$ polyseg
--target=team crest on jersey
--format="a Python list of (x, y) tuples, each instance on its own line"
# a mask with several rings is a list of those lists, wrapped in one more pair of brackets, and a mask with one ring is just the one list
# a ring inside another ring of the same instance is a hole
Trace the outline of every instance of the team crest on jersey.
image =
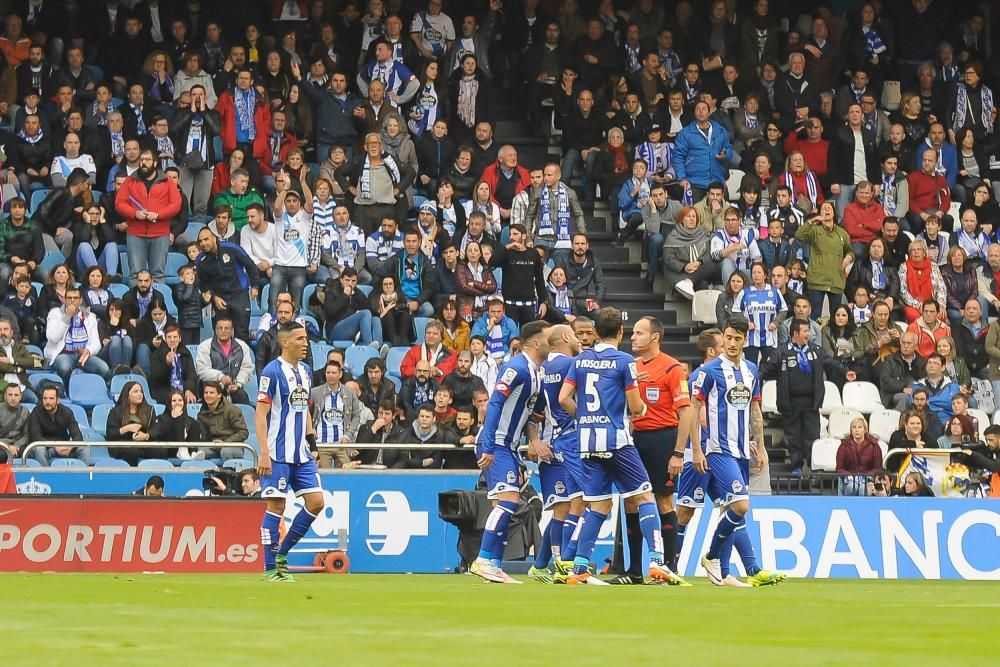
[(343, 414), (341, 410), (329, 409), (323, 410), (323, 417), (325, 422), (329, 423), (333, 423), (338, 422), (343, 420)]
[(694, 499), (697, 501), (704, 501), (704, 491), (701, 487), (694, 490)]
[(289, 395), (289, 407), (296, 412), (303, 412), (308, 409), (309, 393), (304, 387), (296, 386), (291, 391)]
[(557, 494), (561, 495), (565, 493), (566, 489), (565, 484), (561, 481), (557, 481), (554, 486), (554, 490), (555, 490)]
[(515, 471), (511, 470), (506, 474), (507, 483), (512, 485), (516, 484), (517, 480), (517, 475)]
[(738, 480), (734, 480), (732, 483), (732, 487), (733, 493), (737, 494), (743, 492), (743, 484)]
[(738, 382), (726, 391), (725, 395), (725, 399), (727, 403), (735, 408), (746, 408), (750, 403), (752, 398), (750, 388), (742, 382)]
[(226, 264), (230, 263), (232, 258), (231, 257), (229, 253), (227, 253), (223, 252), (221, 256), (222, 261), (225, 265)]
[(645, 390), (646, 402), (653, 403), (657, 402), (660, 396), (660, 391), (658, 387), (647, 387)]
[(279, 478), (277, 486), (280, 492), (281, 491), (285, 491), (287, 487), (287, 479), (283, 476)]
[(787, 364), (789, 368), (793, 368), (797, 367), (797, 360), (795, 359), (789, 359), (787, 363)]

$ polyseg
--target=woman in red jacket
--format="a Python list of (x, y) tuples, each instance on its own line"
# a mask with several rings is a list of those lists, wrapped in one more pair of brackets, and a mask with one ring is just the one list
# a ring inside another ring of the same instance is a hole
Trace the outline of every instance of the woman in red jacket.
[(850, 434), (842, 440), (837, 452), (836, 461), (836, 472), (845, 476), (841, 478), (843, 495), (865, 495), (868, 477), (883, 468), (883, 455), (877, 439), (868, 432), (866, 419), (859, 416), (851, 421)]

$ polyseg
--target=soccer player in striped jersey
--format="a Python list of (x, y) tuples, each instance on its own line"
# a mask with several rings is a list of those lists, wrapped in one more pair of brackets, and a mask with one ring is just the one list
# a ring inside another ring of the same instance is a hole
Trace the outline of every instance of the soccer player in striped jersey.
[(732, 312), (743, 314), (750, 326), (744, 351), (747, 361), (756, 365), (761, 357), (766, 357), (778, 344), (778, 327), (777, 316), (783, 311), (787, 310), (787, 306), (780, 291), (767, 282), (767, 271), (763, 262), (754, 262), (750, 270), (750, 284), (738, 293), (733, 301)]
[(469, 571), (490, 582), (521, 584), (504, 572), (501, 567), (509, 523), (520, 499), (519, 473), (520, 455), (518, 451), (522, 434), (528, 435), (528, 457), (546, 462), (552, 458), (551, 448), (539, 439), (538, 425), (544, 418), (545, 396), (542, 390), (541, 367), (548, 354), (548, 322), (532, 321), (521, 327), (522, 351), (510, 359), (501, 369), (487, 408), (485, 421), (477, 436), (476, 449), (479, 467), (484, 470), (489, 499), (495, 503), (486, 523), (480, 552)]
[(577, 548), (571, 538), (584, 507), (580, 456), (576, 433), (576, 421), (558, 402), (559, 394), (573, 357), (580, 353), (580, 343), (569, 324), (561, 324), (550, 327), (548, 337), (549, 353), (542, 370), (542, 384), (546, 402), (546, 428), (542, 440), (551, 444), (553, 454), (551, 462), (541, 462), (538, 467), (544, 505), (544, 509), (551, 509), (552, 515), (534, 564), (529, 570), (529, 577), (548, 584), (554, 580), (547, 569), (550, 554), (561, 574), (568, 574)]
[[(687, 527), (693, 517), (695, 510), (704, 506), (708, 488), (708, 474), (696, 471), (693, 465), (693, 455), (690, 442), (677, 441), (669, 466), (669, 473), (677, 479), (677, 541), (676, 554), (680, 557)], [(724, 585), (737, 587), (774, 585), (786, 577), (782, 574), (761, 570), (757, 562), (754, 549), (744, 525), (733, 533), (734, 544), (724, 545), (720, 556), (720, 567)], [(698, 337), (697, 346), (702, 355), (703, 366), (721, 355), (723, 347), (723, 332), (715, 327), (702, 332)], [(733, 545), (737, 549), (747, 575), (748, 584), (729, 574), (729, 560)], [(702, 450), (705, 445), (704, 428), (707, 423), (703, 415), (688, 415), (690, 419), (696, 418), (702, 431)], [(695, 378), (703, 367), (699, 366), (689, 375)], [(672, 569), (677, 569), (675, 560)]]
[[(639, 525), (650, 554), (649, 576), (656, 582), (683, 585), (687, 584), (664, 564), (660, 517), (653, 499), (652, 487), (631, 435), (628, 414), (644, 416), (648, 409), (639, 392), (636, 365), (634, 358), (617, 349), (625, 332), (622, 314), (617, 308), (605, 307), (596, 312), (595, 325), (598, 342), (592, 349), (584, 351), (571, 364), (559, 396), (559, 402), (568, 414), (575, 415), (583, 473), (584, 500), (590, 505), (578, 529), (578, 546), (572, 573), (565, 583), (609, 585), (589, 573), (590, 559), (598, 534), (612, 507), (612, 484), (616, 487), (624, 500), (627, 512), (638, 513)], [(575, 400), (579, 390), (582, 400)]]
[[(312, 523), (324, 507), (321, 479), (311, 449), (315, 444), (315, 433), (310, 415), (310, 390), (312, 371), (303, 361), (309, 349), (307, 333), (301, 324), (291, 322), (278, 330), (278, 341), (281, 351), (280, 356), (265, 367), (260, 377), (255, 416), (255, 425), (260, 453), (258, 464), (262, 497), (268, 503), (261, 526), (261, 537), (264, 555), (265, 579), (272, 581), (295, 581), (288, 571), (287, 558), (289, 551), (308, 531)], [(295, 517), (283, 540), (278, 545), (280, 521), (285, 509), (286, 493), (289, 488), (303, 499), (304, 506)]]
[[(723, 549), (732, 549), (732, 535), (737, 529), (745, 531), (745, 516), (749, 509), (749, 491), (751, 440), (755, 443), (757, 460), (754, 472), (759, 473), (767, 463), (767, 454), (764, 446), (763, 419), (760, 403), (760, 387), (757, 366), (744, 358), (743, 351), (749, 326), (745, 318), (734, 314), (727, 322), (723, 330), (722, 355), (700, 367), (691, 377), (692, 403), (694, 408), (690, 432), (693, 469), (706, 476), (706, 492), (726, 509), (718, 524), (709, 549), (701, 562), (713, 584), (726, 585), (722, 574), (720, 558)], [(706, 409), (705, 449), (702, 448), (702, 430), (697, 419), (703, 405)]]

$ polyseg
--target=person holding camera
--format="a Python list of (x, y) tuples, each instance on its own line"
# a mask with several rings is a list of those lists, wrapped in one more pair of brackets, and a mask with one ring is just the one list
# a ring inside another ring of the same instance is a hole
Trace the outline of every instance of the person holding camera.
[(866, 491), (868, 496), (882, 497), (886, 497), (891, 493), (892, 481), (891, 473), (887, 470), (882, 468), (875, 473), (872, 481), (868, 482)]

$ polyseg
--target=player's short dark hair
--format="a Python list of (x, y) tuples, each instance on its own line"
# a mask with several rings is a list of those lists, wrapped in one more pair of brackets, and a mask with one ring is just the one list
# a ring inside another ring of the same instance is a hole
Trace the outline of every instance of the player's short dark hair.
[(577, 324), (582, 325), (588, 325), (593, 326), (594, 322), (589, 318), (581, 316), (575, 318), (571, 324), (574, 328), (574, 332)]
[(277, 329), (277, 336), (280, 341), (286, 340), (290, 335), (298, 330), (304, 330), (305, 328), (302, 324), (297, 321), (293, 320)]
[(699, 334), (696, 342), (696, 346), (703, 358), (710, 347), (715, 347), (716, 337), (722, 335), (722, 331), (718, 328), (714, 327), (705, 330)]
[(798, 318), (794, 318), (790, 325), (790, 333), (795, 334), (803, 327), (809, 328), (809, 324), (806, 320)]
[(240, 479), (247, 476), (251, 477), (252, 480), (257, 481), (259, 480), (259, 474), (255, 468), (247, 468), (242, 470), (240, 474)]
[(265, 211), (264, 206), (255, 202), (250, 204), (245, 207), (245, 211), (254, 210), (259, 210), (263, 215)]
[(727, 329), (732, 329), (744, 336), (748, 335), (749, 329), (749, 322), (742, 314), (732, 314), (726, 321), (724, 330)]
[(81, 168), (77, 167), (72, 170), (66, 180), (67, 187), (74, 187), (86, 182), (89, 180), (89, 176), (87, 172)]
[(662, 342), (664, 331), (662, 323), (655, 317), (651, 316), (643, 316), (639, 320), (648, 322), (651, 333), (659, 335)]
[(547, 322), (540, 320), (534, 320), (523, 325), (520, 330), (520, 338), (525, 341), (529, 340), (538, 336), (544, 332), (550, 325)]
[(164, 480), (161, 476), (157, 475), (151, 475), (147, 480), (144, 488), (148, 488), (152, 486), (154, 488), (160, 490), (164, 489), (165, 484)]
[(616, 337), (624, 326), (624, 319), (620, 310), (613, 307), (602, 307), (596, 312), (594, 320), (594, 324), (596, 332), (598, 338), (604, 339)]

